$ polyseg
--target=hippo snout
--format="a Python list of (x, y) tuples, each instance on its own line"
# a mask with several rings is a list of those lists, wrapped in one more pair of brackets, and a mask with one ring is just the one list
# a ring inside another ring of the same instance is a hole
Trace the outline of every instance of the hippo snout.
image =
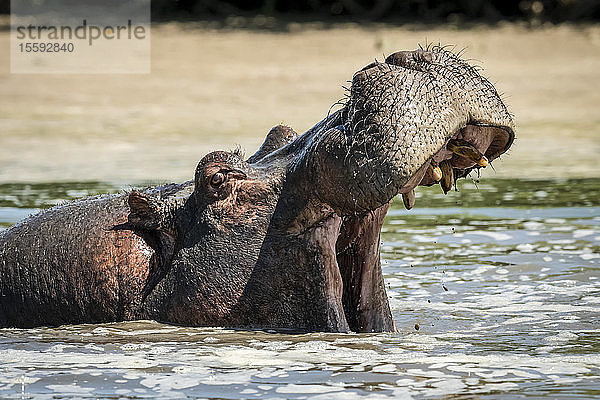
[(396, 52), (387, 57), (384, 62), (371, 63), (356, 73), (353, 78), (350, 96), (345, 112), (345, 127), (352, 139), (352, 145), (356, 152), (377, 161), (362, 160), (362, 163), (387, 165), (387, 181), (383, 188), (376, 189), (376, 193), (401, 193), (408, 209), (414, 205), (414, 189), (421, 184), (426, 186), (440, 183), (445, 193), (451, 189), (456, 179), (465, 176), (474, 169), (484, 168), (510, 148), (514, 139), (514, 124), (511, 116), (492, 84), (480, 74), (478, 70), (461, 59), (456, 55), (438, 46), (431, 46), (425, 49)]

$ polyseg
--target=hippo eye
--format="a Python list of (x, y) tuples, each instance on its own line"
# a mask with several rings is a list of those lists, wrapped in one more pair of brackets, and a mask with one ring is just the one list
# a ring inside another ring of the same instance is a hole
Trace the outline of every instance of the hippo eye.
[(225, 180), (225, 177), (223, 173), (219, 172), (217, 172), (211, 177), (210, 184), (215, 187), (217, 187), (222, 184)]

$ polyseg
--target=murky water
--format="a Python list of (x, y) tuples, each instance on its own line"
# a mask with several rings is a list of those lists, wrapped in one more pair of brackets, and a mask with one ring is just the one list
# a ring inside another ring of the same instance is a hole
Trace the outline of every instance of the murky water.
[[(459, 183), (460, 192), (442, 196), (437, 188), (419, 189), (416, 208), (406, 212), (399, 201), (390, 212), (382, 234), (384, 271), (393, 313), (400, 331), (396, 334), (289, 334), (175, 327), (148, 321), (21, 330), (0, 328), (0, 398), (180, 398), (184, 397), (221, 398), (409, 398), (465, 396), (469, 398), (591, 398), (600, 396), (600, 179), (557, 181), (487, 180), (477, 188), (470, 182)], [(74, 184), (0, 185), (0, 226), (5, 228), (35, 210), (69, 199), (99, 192), (118, 191), (128, 186), (97, 183)]]

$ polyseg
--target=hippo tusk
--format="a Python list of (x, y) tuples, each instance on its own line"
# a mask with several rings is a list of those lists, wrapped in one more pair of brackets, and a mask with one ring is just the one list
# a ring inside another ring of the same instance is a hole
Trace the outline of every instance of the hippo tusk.
[(409, 210), (413, 208), (415, 204), (415, 194), (414, 189), (412, 189), (406, 193), (402, 193), (402, 198), (404, 205), (407, 210)]
[(451, 164), (449, 160), (445, 160), (440, 163), (440, 167), (442, 174), (442, 178), (440, 182), (442, 189), (446, 195), (452, 188), (454, 179), (453, 174), (453, 169)]
[(443, 173), (442, 175), (442, 171), (439, 166), (435, 165), (437, 166), (432, 166), (432, 176), (435, 181), (438, 182), (442, 179)]

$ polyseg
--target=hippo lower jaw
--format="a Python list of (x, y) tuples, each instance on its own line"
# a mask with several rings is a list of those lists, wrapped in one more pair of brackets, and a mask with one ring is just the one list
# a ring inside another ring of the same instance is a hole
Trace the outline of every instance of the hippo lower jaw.
[(383, 331), (392, 332), (397, 330), (390, 311), (381, 270), (380, 257), (380, 232), (390, 203), (382, 206), (368, 215), (343, 218), (336, 244), (336, 261), (343, 284), (342, 291), (342, 301), (345, 317), (350, 330), (357, 332), (379, 332)]

